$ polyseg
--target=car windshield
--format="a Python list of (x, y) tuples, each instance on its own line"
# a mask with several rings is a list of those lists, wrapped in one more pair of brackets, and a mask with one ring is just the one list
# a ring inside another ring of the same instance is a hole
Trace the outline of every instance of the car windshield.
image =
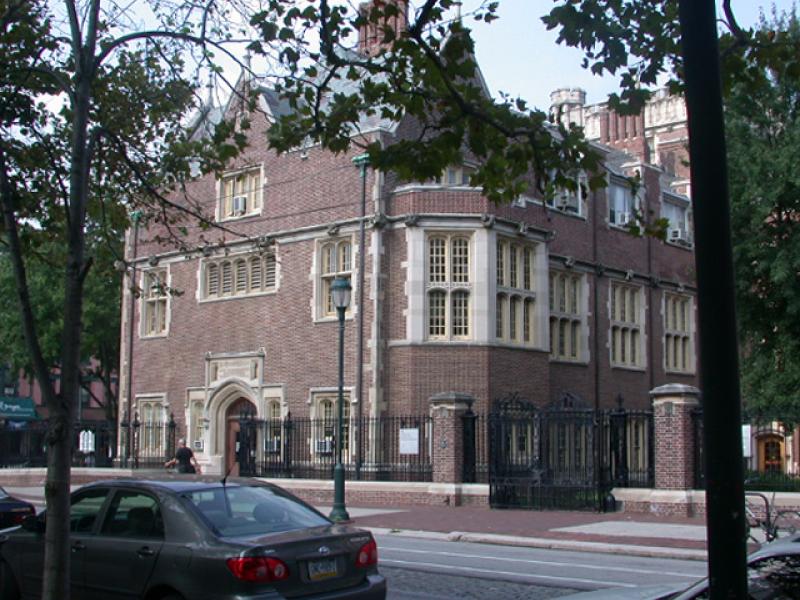
[(9, 495), (1, 486), (0, 488), (0, 498), (5, 498), (9, 497)]
[(187, 492), (183, 495), (211, 526), (218, 533), (224, 537), (254, 536), (326, 525), (331, 522), (308, 507), (272, 488), (256, 486), (226, 486)]

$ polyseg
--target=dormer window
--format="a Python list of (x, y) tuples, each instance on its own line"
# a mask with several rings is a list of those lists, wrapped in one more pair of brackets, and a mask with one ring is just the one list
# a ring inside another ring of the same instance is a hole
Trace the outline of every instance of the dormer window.
[[(572, 178), (575, 182), (577, 188), (573, 190), (566, 188), (555, 188), (554, 193), (550, 194), (546, 201), (547, 206), (553, 209), (578, 216), (582, 216), (585, 212), (584, 208), (588, 193), (588, 180), (583, 172)], [(553, 181), (554, 172), (549, 180)]]
[(609, 224), (620, 227), (624, 227), (636, 221), (636, 215), (638, 207), (638, 199), (634, 192), (630, 182), (622, 178), (615, 178), (611, 180), (607, 191), (609, 208)]
[(683, 198), (679, 196), (664, 195), (662, 199), (662, 207), (661, 216), (668, 220), (667, 231), (667, 241), (675, 243), (686, 244), (691, 244), (689, 205), (688, 199)]
[(230, 173), (223, 176), (220, 182), (219, 212), (220, 220), (238, 218), (260, 213), (262, 205), (262, 179), (260, 166)]

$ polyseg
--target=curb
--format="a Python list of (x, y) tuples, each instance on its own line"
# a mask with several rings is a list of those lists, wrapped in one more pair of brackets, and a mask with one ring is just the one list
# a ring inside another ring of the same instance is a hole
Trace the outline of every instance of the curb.
[(575, 541), (544, 538), (536, 538), (495, 534), (474, 533), (453, 531), (448, 533), (359, 526), (360, 528), (370, 530), (373, 534), (443, 541), (475, 543), (524, 547), (588, 552), (657, 558), (707, 561), (707, 552), (703, 550), (658, 547), (637, 545)]

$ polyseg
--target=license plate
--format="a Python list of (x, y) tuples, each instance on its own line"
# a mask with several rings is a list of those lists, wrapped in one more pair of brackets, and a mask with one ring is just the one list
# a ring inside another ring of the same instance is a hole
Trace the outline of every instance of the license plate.
[(326, 559), (314, 560), (308, 562), (308, 568), (309, 578), (314, 581), (325, 579), (337, 576), (337, 563), (335, 558), (330, 558)]

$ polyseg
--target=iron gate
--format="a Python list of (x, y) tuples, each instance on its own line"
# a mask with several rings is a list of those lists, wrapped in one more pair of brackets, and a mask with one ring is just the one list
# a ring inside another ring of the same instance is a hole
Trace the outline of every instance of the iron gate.
[(589, 407), (577, 396), (566, 394), (557, 402), (540, 409), (514, 393), (496, 402), (489, 416), (488, 428), (490, 457), (489, 463), (490, 505), (495, 508), (515, 508), (583, 510), (602, 510), (609, 508), (607, 498), (613, 486), (652, 486), (652, 413), (644, 411), (627, 411), (623, 408), (607, 411), (597, 411)]

